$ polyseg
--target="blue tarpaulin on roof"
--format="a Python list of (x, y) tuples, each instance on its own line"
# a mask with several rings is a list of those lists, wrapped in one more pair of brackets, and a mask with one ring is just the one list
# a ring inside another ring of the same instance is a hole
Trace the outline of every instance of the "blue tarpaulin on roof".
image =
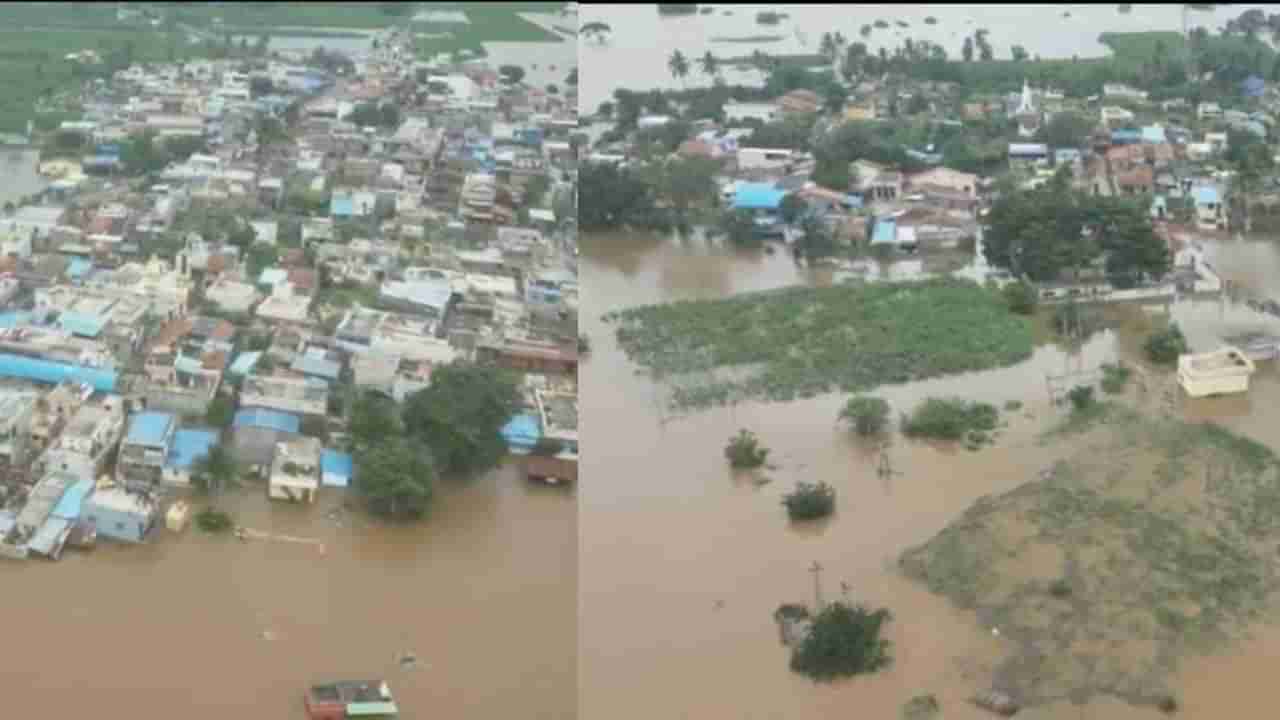
[(53, 516), (75, 521), (79, 519), (84, 501), (90, 495), (94, 488), (94, 479), (82, 479), (67, 489), (53, 510)]
[(232, 374), (240, 376), (245, 376), (251, 373), (254, 367), (262, 356), (263, 352), (246, 352), (239, 355), (231, 365), (229, 370)]
[(232, 424), (237, 427), (258, 427), (271, 429), (283, 432), (296, 433), (300, 431), (301, 421), (298, 416), (283, 412), (262, 408), (252, 408), (238, 411)]
[(209, 451), (218, 442), (218, 432), (210, 430), (184, 429), (176, 432), (166, 460), (166, 466), (179, 469), (187, 469), (193, 466), (197, 460), (208, 455)]
[(102, 331), (106, 323), (106, 318), (99, 316), (76, 312), (62, 312), (58, 318), (57, 323), (58, 327), (77, 336), (92, 338), (97, 337)]
[(1201, 186), (1193, 189), (1192, 194), (1197, 204), (1207, 205), (1208, 204), (1216, 204), (1220, 202), (1218, 193), (1216, 188), (1205, 186)]
[(892, 219), (881, 219), (875, 223), (871, 240), (871, 244), (892, 244), (896, 243), (896, 221)]
[(0, 354), (0, 377), (14, 377), (52, 384), (57, 384), (68, 381), (88, 384), (98, 391), (111, 392), (115, 389), (116, 375), (113, 371), (66, 364), (9, 354)]
[(351, 455), (324, 448), (321, 453), (320, 460), (322, 480), (322, 484), (333, 487), (347, 487), (353, 475), (354, 463)]
[(514, 452), (527, 451), (533, 448), (541, 437), (541, 428), (539, 419), (531, 414), (520, 414), (513, 417), (502, 430), (502, 435), (506, 440), (510, 449)]
[(343, 217), (351, 217), (354, 213), (354, 198), (348, 195), (342, 195), (334, 194), (331, 199), (331, 204), (330, 211), (331, 215)]
[(787, 192), (770, 183), (738, 183), (735, 188), (733, 204), (733, 209), (762, 209), (773, 210), (778, 208)]
[(82, 277), (90, 271), (93, 266), (91, 261), (81, 258), (74, 258), (69, 262), (66, 273), (69, 277), (76, 278)]
[(165, 412), (151, 411), (136, 413), (131, 419), (126, 442), (151, 446), (159, 446), (163, 444), (168, 430), (175, 420), (174, 415)]

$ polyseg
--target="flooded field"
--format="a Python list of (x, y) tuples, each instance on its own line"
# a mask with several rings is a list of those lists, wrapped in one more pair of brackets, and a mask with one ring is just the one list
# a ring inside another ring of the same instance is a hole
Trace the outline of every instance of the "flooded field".
[[(1020, 400), (992, 447), (975, 452), (894, 438), (888, 453), (892, 476), (878, 475), (879, 452), (835, 422), (846, 395), (833, 394), (785, 404), (748, 403), (681, 417), (670, 417), (657, 403), (661, 393), (626, 360), (600, 315), (629, 306), (678, 299), (707, 298), (798, 283), (828, 284), (831, 273), (797, 268), (788, 255), (729, 252), (698, 241), (599, 236), (582, 240), (586, 301), (594, 311), (580, 321), (594, 346), (585, 368), (585, 432), (591, 447), (580, 495), (581, 608), (582, 717), (827, 718), (855, 710), (869, 717), (896, 717), (903, 703), (917, 694), (934, 693), (948, 719), (989, 717), (964, 701), (992, 683), (1017, 648), (1008, 636), (994, 636), (977, 612), (964, 610), (900, 573), (896, 562), (903, 551), (929, 541), (983, 496), (1003, 494), (1038, 478), (1040, 471), (1089, 447), (1087, 436), (1072, 436), (1047, 444), (1040, 437), (1064, 416), (1049, 405), (1047, 376), (1095, 369), (1101, 362), (1137, 358), (1143, 335), (1172, 317), (1182, 325), (1194, 349), (1211, 349), (1220, 334), (1258, 329), (1278, 331), (1280, 322), (1232, 301), (1186, 300), (1166, 305), (1109, 307), (1104, 312), (1108, 325), (1073, 350), (1057, 343), (1043, 326), (1031, 359), (1009, 368), (880, 389), (897, 414), (930, 395), (957, 395), (997, 404)], [(892, 609), (893, 667), (879, 675), (821, 687), (791, 673), (770, 614), (783, 602), (813, 602), (813, 562), (818, 561), (829, 593), (847, 582), (853, 599)], [(1254, 624), (1255, 638), (1179, 664), (1166, 681), (1186, 717), (1207, 718), (1254, 711), (1264, 686), (1257, 664), (1280, 649), (1280, 635)], [(1247, 396), (1193, 401), (1177, 398), (1169, 408), (1175, 418), (1210, 419), (1266, 443), (1280, 416), (1280, 372), (1263, 362)], [(836, 515), (823, 525), (791, 526), (780, 499), (798, 480), (827, 481), (839, 491)], [(1023, 711), (1030, 718), (1157, 718), (1159, 711), (1105, 696), (1078, 705), (1066, 699)], [(1209, 249), (1217, 267), (1231, 280), (1246, 282), (1245, 269), (1267, 282), (1267, 268), (1280, 268), (1271, 246), (1233, 243)], [(727, 439), (745, 426), (773, 451), (765, 483), (729, 470), (721, 453)], [(1280, 618), (1271, 608), (1259, 619)]]
[[(429, 519), (413, 528), (377, 525), (360, 511), (326, 515), (341, 504), (341, 494), (331, 490), (312, 508), (267, 503), (260, 487), (220, 501), (243, 526), (276, 534), (319, 539), (326, 552), (309, 545), (210, 537), (191, 527), (180, 537), (160, 528), (151, 544), (139, 547), (105, 545), (86, 555), (67, 553), (60, 562), (0, 563), (8, 649), (0, 663), (12, 716), (117, 716), (207, 718), (306, 718), (301, 699), (305, 687), (312, 682), (379, 677), (387, 679), (405, 717), (521, 717), (553, 719), (576, 718), (576, 511), (571, 493), (527, 485), (509, 467), (465, 487), (446, 484)], [(411, 651), (417, 658), (416, 668), (401, 668), (398, 658)]]

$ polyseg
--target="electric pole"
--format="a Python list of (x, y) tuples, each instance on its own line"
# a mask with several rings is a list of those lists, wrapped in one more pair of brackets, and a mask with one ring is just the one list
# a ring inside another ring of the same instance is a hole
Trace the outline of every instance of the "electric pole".
[(815, 609), (815, 614), (822, 612), (824, 605), (822, 598), (821, 575), (823, 568), (816, 560), (808, 570), (814, 575)]

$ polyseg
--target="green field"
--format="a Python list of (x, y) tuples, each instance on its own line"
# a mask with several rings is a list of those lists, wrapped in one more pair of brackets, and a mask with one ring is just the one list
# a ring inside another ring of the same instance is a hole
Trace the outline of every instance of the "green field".
[(1028, 319), (1010, 313), (999, 295), (967, 281), (945, 279), (911, 283), (849, 284), (823, 288), (799, 287), (708, 301), (689, 301), (628, 309), (605, 317), (616, 324), (617, 341), (629, 358), (658, 377), (673, 379), (734, 371), (738, 378), (713, 377), (695, 386), (676, 388), (672, 398), (677, 409), (705, 408), (749, 398), (783, 401), (834, 391), (857, 392), (883, 385), (1011, 365), (1028, 357), (1032, 350), (1032, 331)]

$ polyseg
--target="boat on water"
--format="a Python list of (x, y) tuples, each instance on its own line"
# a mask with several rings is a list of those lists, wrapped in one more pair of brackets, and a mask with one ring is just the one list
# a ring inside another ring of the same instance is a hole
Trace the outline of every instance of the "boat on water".
[(386, 681), (375, 680), (371, 681), (342, 681), (311, 686), (304, 699), (308, 716), (312, 720), (345, 720), (351, 718), (394, 718), (398, 716), (398, 710)]

